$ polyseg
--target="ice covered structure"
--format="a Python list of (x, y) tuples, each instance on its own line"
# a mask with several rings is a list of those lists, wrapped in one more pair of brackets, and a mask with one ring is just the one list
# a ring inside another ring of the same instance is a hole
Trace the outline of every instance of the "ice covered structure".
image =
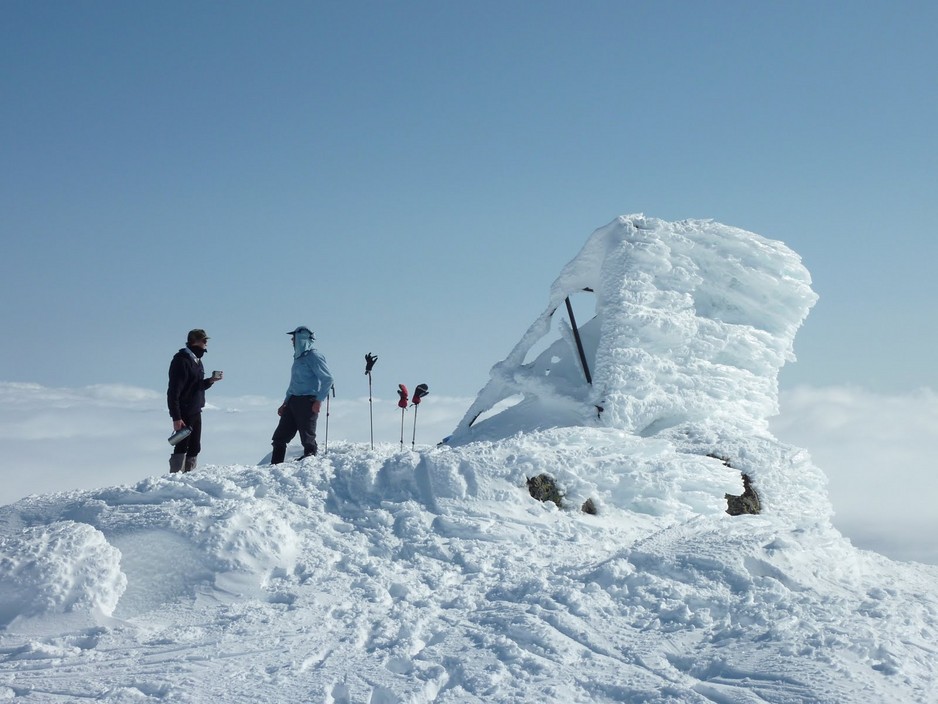
[[(551, 287), (548, 305), (505, 359), (492, 367), (491, 377), (456, 428), (450, 442), (500, 438), (521, 431), (581, 425), (606, 426), (645, 436), (688, 422), (716, 420), (750, 431), (766, 429), (766, 419), (777, 413), (777, 375), (783, 364), (794, 359), (793, 338), (817, 298), (800, 257), (781, 242), (708, 220), (665, 221), (635, 214), (622, 216), (592, 234), (579, 254), (565, 266)], [(595, 315), (577, 329), (571, 297), (585, 292), (595, 298)], [(567, 318), (556, 324), (561, 337), (550, 343), (552, 321), (565, 314)]]

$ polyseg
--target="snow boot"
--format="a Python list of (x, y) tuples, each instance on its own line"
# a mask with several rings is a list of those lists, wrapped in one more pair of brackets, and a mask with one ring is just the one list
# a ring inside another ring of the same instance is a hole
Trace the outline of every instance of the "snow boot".
[(173, 453), (169, 459), (170, 473), (176, 473), (184, 471), (184, 466), (186, 459), (186, 454), (182, 453)]
[(187, 473), (192, 471), (196, 468), (197, 464), (197, 455), (186, 456), (185, 466), (183, 471)]
[(271, 464), (273, 465), (281, 463), (284, 461), (286, 452), (286, 446), (274, 445), (273, 448), (271, 458)]

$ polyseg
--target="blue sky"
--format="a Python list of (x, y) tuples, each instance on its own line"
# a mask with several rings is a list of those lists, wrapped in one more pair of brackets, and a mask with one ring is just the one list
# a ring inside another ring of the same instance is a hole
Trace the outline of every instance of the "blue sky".
[(343, 397), (365, 395), (364, 353), (377, 353), (376, 394), (392, 396), (397, 383), (427, 383), (436, 394), (473, 395), (546, 304), (549, 285), (594, 229), (627, 212), (669, 219), (712, 218), (785, 242), (802, 255), (821, 298), (796, 341), (799, 363), (782, 371), (783, 386), (851, 384), (886, 393), (934, 385), (937, 193), (938, 56), (933, 43), (938, 6), (924, 2), (274, 2), (6, 2), (0, 5), (0, 233), (4, 245), (0, 265), (0, 379), (62, 386), (120, 382), (162, 390), (170, 358), (191, 327), (204, 327), (212, 337), (206, 366), (226, 370), (225, 394), (281, 395), (288, 380), (290, 352), (285, 332), (302, 323), (314, 328)]

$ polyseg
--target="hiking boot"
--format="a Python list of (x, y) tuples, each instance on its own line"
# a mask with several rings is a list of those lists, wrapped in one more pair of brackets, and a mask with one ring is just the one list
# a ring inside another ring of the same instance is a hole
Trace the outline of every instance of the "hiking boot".
[(186, 454), (182, 453), (173, 453), (169, 459), (170, 473), (176, 473), (185, 471), (184, 467), (186, 460)]

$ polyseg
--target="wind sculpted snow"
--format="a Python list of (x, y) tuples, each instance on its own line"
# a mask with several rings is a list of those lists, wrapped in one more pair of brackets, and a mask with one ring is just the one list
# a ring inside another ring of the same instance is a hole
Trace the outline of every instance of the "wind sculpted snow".
[[(764, 429), (766, 418), (777, 413), (777, 373), (786, 361), (793, 361), (794, 336), (817, 297), (810, 287), (810, 276), (797, 255), (781, 243), (710, 221), (667, 222), (634, 214), (621, 217), (593, 233), (580, 253), (566, 266), (552, 286), (548, 306), (506, 358), (492, 369), (491, 378), (454, 433), (454, 442), (555, 425), (596, 425), (622, 428), (647, 435), (686, 421), (719, 419)], [(595, 296), (595, 315), (579, 332), (584, 350), (582, 362), (568, 320), (558, 323), (562, 337), (531, 361), (525, 361), (536, 344), (550, 334), (551, 324), (569, 297), (586, 290)], [(479, 418), (494, 409), (505, 415), (497, 421)], [(496, 407), (519, 402), (517, 411)], [(586, 383), (585, 362), (593, 383)]]
[[(804, 451), (775, 441), (761, 421), (774, 403), (774, 374), (791, 353), (791, 340), (813, 297), (798, 259), (778, 244), (718, 225), (657, 224), (658, 232), (694, 231), (646, 265), (669, 276), (692, 259), (701, 282), (670, 298), (695, 311), (672, 317), (651, 306), (645, 326), (599, 302), (596, 318), (583, 324), (602, 391), (581, 390), (572, 333), (537, 354), (553, 373), (497, 366), (482, 405), (527, 395), (507, 412), (458, 431), (450, 444), (411, 453), (394, 445), (330, 444), (328, 455), (272, 466), (210, 466), (188, 475), (160, 475), (129, 486), (29, 497), (0, 510), (0, 698), (41, 702), (452, 702), (849, 703), (935, 701), (938, 623), (938, 570), (857, 550), (832, 527), (824, 476)], [(596, 285), (595, 271), (624, 271), (618, 249), (589, 245), (553, 288), (551, 303), (562, 302), (570, 286)], [(631, 402), (625, 391), (645, 388), (612, 369), (618, 343), (636, 333), (647, 343), (634, 358), (647, 392)], [(741, 494), (743, 471), (752, 478), (764, 505), (760, 515), (728, 516), (725, 494)], [(564, 492), (562, 508), (530, 498), (525, 481), (544, 473)], [(635, 218), (617, 221), (590, 242), (611, 238)], [(527, 356), (533, 342), (530, 331), (511, 359)], [(561, 410), (569, 398), (579, 403), (574, 414)], [(706, 398), (713, 398), (714, 414), (701, 413)], [(719, 339), (731, 352), (709, 353)], [(579, 510), (590, 499), (597, 515)], [(669, 331), (669, 321), (694, 330)]]

